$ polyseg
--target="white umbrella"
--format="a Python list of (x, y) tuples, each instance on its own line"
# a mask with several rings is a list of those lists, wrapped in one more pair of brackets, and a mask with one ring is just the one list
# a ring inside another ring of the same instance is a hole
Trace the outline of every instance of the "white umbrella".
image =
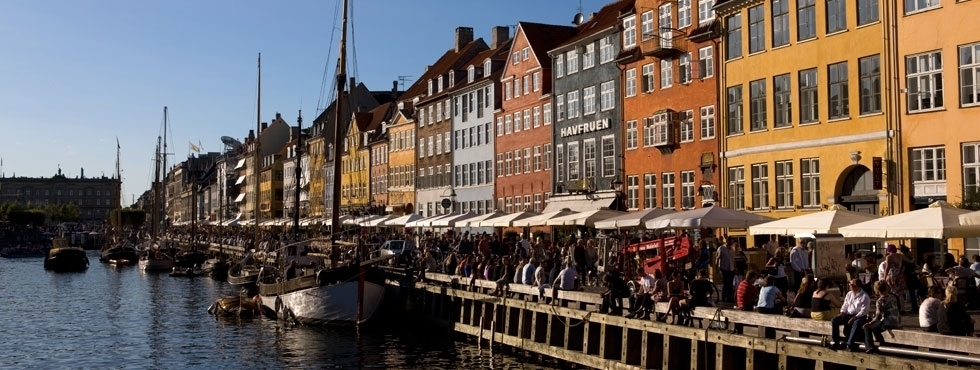
[(587, 211), (549, 219), (545, 223), (546, 225), (553, 226), (572, 226), (576, 225), (583, 226), (593, 226), (596, 222), (627, 214), (625, 212), (607, 209), (599, 209), (597, 210)]
[[(338, 219), (342, 225), (343, 224), (346, 223), (353, 216), (347, 215), (340, 215)], [(329, 226), (333, 226), (332, 222), (332, 218), (324, 218), (323, 221), (323, 225)]]
[(481, 221), (478, 226), (485, 227), (489, 226), (492, 227), (513, 227), (515, 221), (523, 220), (524, 219), (541, 215), (540, 213), (528, 211), (522, 211), (522, 212), (507, 214), (503, 216), (489, 220)]
[(407, 227), (415, 228), (422, 227), (426, 227), (430, 226), (432, 221), (447, 216), (447, 215), (444, 214), (440, 215), (436, 215), (416, 220), (416, 221), (409, 222), (404, 225)]
[(846, 237), (857, 237), (891, 239), (923, 238), (938, 239), (973, 237), (980, 236), (980, 227), (965, 226), (960, 223), (960, 216), (972, 212), (968, 210), (956, 208), (944, 201), (938, 201), (933, 203), (927, 208), (880, 218), (873, 220), (839, 228), (839, 232)]
[(417, 221), (423, 218), (423, 216), (413, 213), (406, 215), (391, 219), (392, 220), (383, 221), (380, 226), (406, 226), (408, 223)]
[(650, 220), (645, 224), (648, 229), (677, 228), (700, 228), (704, 227), (717, 228), (746, 228), (755, 225), (775, 220), (772, 218), (738, 210), (734, 210), (722, 207), (712, 206), (713, 207), (702, 208), (684, 211), (666, 215)]
[(363, 227), (377, 227), (383, 222), (392, 218), (394, 216), (384, 215), (374, 215), (369, 218), (359, 221), (359, 225)]
[(473, 212), (468, 212), (461, 214), (451, 214), (445, 217), (441, 218), (437, 220), (433, 220), (431, 224), (432, 227), (455, 227), (459, 223), (474, 217), (478, 216), (480, 215)]
[(835, 205), (827, 210), (791, 217), (749, 227), (750, 234), (757, 235), (793, 235), (803, 233), (819, 234), (838, 233), (838, 228), (876, 219), (879, 217), (872, 214), (851, 211), (840, 205)]
[(567, 208), (563, 208), (562, 210), (551, 212), (541, 214), (537, 216), (530, 217), (515, 221), (512, 223), (514, 227), (522, 227), (545, 226), (548, 220), (555, 218), (563, 217), (571, 214), (578, 213)]
[(676, 213), (672, 210), (659, 208), (651, 208), (642, 210), (595, 222), (594, 227), (598, 229), (614, 229), (636, 227), (642, 227), (648, 221), (667, 214)]
[(466, 220), (462, 222), (457, 223), (457, 227), (479, 227), (480, 222), (489, 220), (506, 215), (506, 213), (499, 211), (493, 211), (495, 212), (480, 215)]
[(980, 226), (980, 211), (977, 211), (968, 213), (959, 216), (959, 221), (961, 225), (968, 226)]

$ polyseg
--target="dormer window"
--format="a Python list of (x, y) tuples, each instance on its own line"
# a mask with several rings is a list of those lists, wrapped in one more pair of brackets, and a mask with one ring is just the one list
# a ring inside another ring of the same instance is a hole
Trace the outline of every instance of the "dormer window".
[(455, 71), (450, 70), (449, 73), (448, 77), (449, 81), (448, 80), (449, 87), (453, 87), (456, 81), (455, 76)]
[(484, 62), (484, 64), (483, 71), (485, 75), (489, 75), (491, 73), (492, 69), (491, 61), (489, 59)]
[(430, 97), (433, 93), (434, 88), (433, 87), (433, 81), (430, 79), (428, 82), (428, 90), (427, 95), (430, 95)]
[(437, 88), (437, 92), (441, 92), (444, 87), (444, 81), (443, 76), (439, 76), (438, 79)]
[(471, 83), (475, 80), (476, 76), (476, 70), (475, 66), (472, 65), (468, 67), (467, 76), (467, 83)]

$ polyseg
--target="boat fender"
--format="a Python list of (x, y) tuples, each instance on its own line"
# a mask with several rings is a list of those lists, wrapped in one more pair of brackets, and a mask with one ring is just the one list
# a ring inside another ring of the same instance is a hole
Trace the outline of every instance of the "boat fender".
[(283, 304), (281, 298), (278, 296), (277, 295), (275, 302), (275, 310), (277, 314), (281, 313), (284, 305)]

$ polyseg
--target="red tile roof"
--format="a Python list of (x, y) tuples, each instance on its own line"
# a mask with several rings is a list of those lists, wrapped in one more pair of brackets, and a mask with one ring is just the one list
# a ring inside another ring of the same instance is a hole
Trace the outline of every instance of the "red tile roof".
[(601, 10), (592, 17), (577, 27), (577, 34), (554, 48), (551, 50), (565, 46), (570, 45), (595, 34), (610, 27), (619, 25), (619, 17), (623, 14), (633, 11), (634, 4), (634, 0), (621, 0), (605, 5)]
[(523, 32), (540, 65), (545, 66), (551, 66), (551, 61), (547, 52), (574, 36), (577, 32), (577, 28), (569, 26), (553, 25), (522, 21), (518, 23), (518, 29)]

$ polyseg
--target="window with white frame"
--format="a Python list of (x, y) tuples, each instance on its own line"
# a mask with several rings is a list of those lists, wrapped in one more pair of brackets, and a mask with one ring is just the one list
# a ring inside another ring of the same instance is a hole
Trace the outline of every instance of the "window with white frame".
[(512, 197), (504, 197), (505, 203), (505, 208), (507, 213), (512, 213), (514, 212), (513, 207), (513, 202)]
[(542, 108), (542, 112), (543, 124), (546, 125), (550, 125), (552, 121), (552, 114), (551, 103), (545, 103)]
[(537, 193), (538, 194), (534, 194), (534, 202), (533, 211), (538, 213), (542, 212), (543, 208), (543, 194)]
[(767, 130), (767, 118), (766, 105), (767, 101), (766, 96), (766, 79), (758, 79), (750, 82), (750, 130), (751, 132)]
[(651, 10), (642, 13), (641, 18), (641, 36), (644, 41), (656, 36), (656, 33), (654, 33), (654, 12)]
[(584, 178), (595, 178), (597, 173), (597, 151), (595, 139), (588, 139), (583, 141), (583, 150)]
[(660, 47), (668, 49), (673, 47), (673, 20), (672, 4), (668, 3), (660, 6), (658, 19), (659, 23), (659, 39)]
[(792, 161), (777, 161), (775, 163), (776, 189), (776, 208), (783, 209), (793, 208), (794, 204), (794, 198), (793, 193), (794, 189), (793, 182), (793, 178), (794, 174)]
[(627, 208), (631, 210), (638, 209), (639, 203), (639, 179), (638, 175), (629, 175), (627, 177), (626, 198)]
[(564, 120), (566, 112), (565, 109), (565, 96), (561, 94), (557, 94), (554, 98), (555, 98), (555, 105), (556, 121), (560, 122)]
[(519, 51), (518, 52), (514, 52), (512, 55), (512, 64), (517, 64), (519, 63), (521, 59), (520, 60), (521, 55)]
[(468, 83), (472, 83), (475, 79), (475, 70), (476, 72), (475, 66), (472, 65), (467, 68), (467, 81)]
[(503, 176), (505, 172), (504, 165), (504, 154), (502, 153), (497, 153), (496, 156), (496, 172), (497, 176)]
[(905, 12), (906, 14), (918, 12), (934, 8), (939, 7), (941, 2), (940, 0), (905, 0)]
[(504, 101), (509, 100), (511, 99), (511, 95), (512, 89), (511, 91), (512, 82), (507, 82), (505, 83), (504, 92)]
[(637, 149), (638, 145), (638, 129), (636, 120), (627, 121), (626, 138), (626, 149), (628, 150)]
[(513, 132), (516, 133), (521, 131), (522, 129), (522, 124), (521, 113), (522, 112), (518, 111), (514, 113), (513, 114)]
[(536, 173), (537, 172), (542, 170), (542, 157), (541, 146), (535, 146), (533, 149), (533, 163), (534, 161), (533, 169)]
[(907, 107), (909, 112), (915, 112), (935, 109), (944, 107), (943, 98), (942, 56), (940, 51), (906, 56), (907, 90)]
[(635, 16), (630, 16), (623, 19), (622, 24), (622, 48), (625, 50), (636, 46), (636, 21)]
[(713, 49), (712, 45), (707, 47), (701, 48), (699, 50), (698, 73), (699, 78), (703, 80), (704, 79), (709, 78), (713, 76)]
[(532, 75), (533, 91), (538, 92), (536, 91), (540, 91), (541, 87), (541, 76), (540, 72), (534, 72)]
[(701, 139), (710, 139), (715, 137), (715, 119), (714, 115), (715, 111), (715, 106), (706, 106), (700, 108), (700, 123)]
[(690, 26), (692, 22), (691, 17), (691, 0), (677, 0), (678, 6), (678, 28), (684, 28)]
[(497, 117), (496, 120), (496, 136), (500, 136), (504, 134), (504, 121), (503, 117)]
[(727, 116), (727, 135), (741, 134), (743, 132), (742, 113), (742, 85), (728, 87), (727, 92), (728, 118)]
[[(432, 156), (434, 155), (435, 147), (435, 143), (441, 143), (441, 141), (437, 140), (432, 136), (428, 136), (427, 139), (428, 147), (427, 156), (431, 157)], [(440, 152), (441, 150), (441, 144), (440, 146)]]
[(566, 94), (567, 110), (567, 116), (569, 119), (579, 117), (580, 115), (580, 108), (581, 106), (579, 100), (579, 91), (571, 91)]
[(579, 163), (580, 159), (579, 142), (572, 142), (567, 144), (568, 170), (568, 180), (578, 180), (580, 177), (580, 168)]
[(625, 94), (626, 92), (626, 97), (632, 97), (636, 95), (636, 71), (635, 67), (630, 69), (626, 70), (626, 77), (625, 81), (626, 85)]
[(554, 58), (554, 62), (555, 68), (554, 73), (556, 78), (559, 78), (564, 76), (564, 54), (559, 54)]
[(752, 197), (752, 205), (754, 210), (763, 210), (769, 208), (769, 187), (768, 164), (760, 163), (760, 164), (751, 164)]
[(610, 177), (615, 176), (616, 165), (615, 164), (615, 141), (613, 136), (604, 136), (601, 138), (602, 172), (602, 177)]
[(672, 86), (673, 78), (673, 60), (669, 58), (660, 60), (660, 67), (661, 71), (660, 76), (660, 83), (661, 89), (665, 89)]
[(847, 67), (847, 61), (828, 65), (828, 91), (829, 119), (838, 119), (848, 117), (849, 113), (848, 78)]
[(657, 207), (657, 175), (652, 173), (648, 174), (644, 174), (644, 209), (651, 209)]
[(534, 107), (533, 108), (533, 127), (539, 127), (541, 124), (541, 108), (540, 106), (536, 106)]
[(505, 170), (504, 174), (508, 176), (509, 176), (514, 173), (513, 168), (514, 164), (513, 153), (509, 151), (505, 153)]
[(566, 75), (570, 75), (578, 72), (579, 66), (579, 55), (577, 49), (572, 49), (566, 53)]
[(974, 105), (980, 103), (980, 43), (960, 46), (958, 49), (959, 53), (960, 91), (960, 105), (965, 106)]
[(681, 205), (682, 209), (691, 209), (695, 208), (695, 175), (694, 171), (681, 171)]
[(817, 71), (815, 67), (811, 69), (805, 70), (799, 72), (800, 115), (800, 123), (810, 123), (819, 121), (819, 113), (817, 83)]
[(518, 78), (515, 78), (513, 82), (514, 82), (513, 89), (513, 96), (514, 98), (518, 98), (521, 94), (521, 82), (522, 80)]
[(690, 142), (694, 140), (694, 129), (693, 114), (693, 110), (687, 110), (679, 113), (680, 117), (680, 142)]
[(526, 74), (523, 78), (522, 89), (522, 93), (523, 95), (527, 95), (530, 93), (531, 89), (531, 76)]
[(584, 53), (582, 55), (582, 70), (588, 69), (594, 67), (596, 61), (595, 48), (595, 42), (591, 42), (586, 44), (584, 49)]
[(650, 116), (651, 117), (643, 117), (643, 137), (644, 147), (650, 147), (654, 145), (656, 138), (656, 129), (654, 117)]
[(600, 86), (600, 111), (605, 111), (613, 109), (615, 106), (615, 88), (614, 81), (603, 82)]
[(505, 114), (504, 119), (504, 128), (505, 134), (509, 134), (511, 133), (513, 129), (513, 125), (512, 116), (509, 114)]
[(426, 139), (424, 138), (419, 138), (418, 153), (418, 157), (420, 158), (424, 158), (426, 152), (425, 147)]
[(526, 61), (527, 60), (530, 58), (530, 49), (529, 47), (525, 47), (521, 50), (522, 54), (522, 60)]
[(531, 121), (531, 109), (525, 109), (523, 112), (523, 129), (526, 130), (530, 130), (532, 122)]
[(684, 53), (678, 58), (679, 76), (679, 80), (681, 84), (689, 84), (692, 79), (691, 53)]
[(522, 163), (523, 165), (522, 157), (522, 153), (523, 153), (521, 149), (516, 149), (518, 150), (514, 150), (513, 154), (514, 170), (514, 175), (517, 175), (523, 172), (522, 169)]
[(744, 166), (728, 167), (728, 204), (729, 208), (737, 210), (745, 210), (745, 201)]
[(801, 206), (808, 208), (813, 208), (820, 207), (821, 203), (820, 194), (820, 163), (818, 158), (803, 158), (800, 165), (801, 183)]
[(654, 79), (654, 63), (650, 63), (642, 66), (641, 82), (641, 86), (642, 92), (646, 93), (653, 92), (655, 84)]
[(613, 61), (616, 53), (613, 35), (610, 35), (600, 39), (600, 64), (607, 63)]
[(713, 9), (714, 5), (714, 0), (698, 0), (698, 23), (705, 23), (714, 19), (715, 18), (715, 14)]
[(773, 77), (773, 85), (774, 95), (773, 99), (774, 121), (774, 127), (778, 128), (791, 126), (792, 122), (791, 117), (791, 82), (789, 74), (781, 74)]
[(596, 86), (590, 86), (583, 89), (583, 114), (588, 115), (595, 113), (596, 109)]
[(980, 192), (980, 143), (974, 142), (972, 143), (966, 143), (962, 144), (962, 157), (963, 179), (963, 200)]
[(532, 170), (532, 161), (531, 148), (524, 148), (524, 172), (529, 174)]
[(544, 169), (547, 170), (551, 170), (552, 168), (552, 154), (551, 145), (553, 144), (547, 143), (549, 144), (544, 144), (543, 148), (544, 154), (543, 158), (544, 164)]
[(942, 183), (946, 181), (945, 150), (941, 145), (937, 147), (915, 148), (911, 150), (912, 164), (912, 178), (913, 186), (916, 187), (929, 183)]
[(663, 173), (661, 177), (662, 199), (662, 207), (665, 209), (676, 209), (675, 198), (675, 174), (671, 172), (672, 173)]

